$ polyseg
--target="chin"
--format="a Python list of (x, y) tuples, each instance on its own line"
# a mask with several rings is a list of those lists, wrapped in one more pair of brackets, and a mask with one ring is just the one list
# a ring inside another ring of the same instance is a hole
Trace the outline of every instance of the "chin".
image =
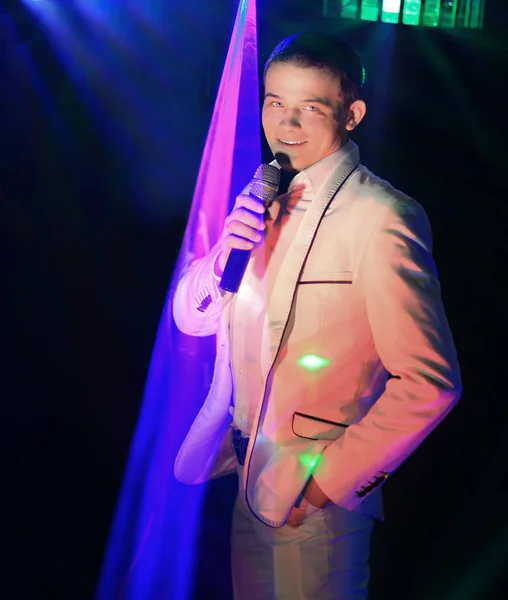
[(294, 170), (300, 171), (305, 169), (312, 164), (312, 163), (307, 160), (302, 158), (303, 157), (288, 157), (290, 158), (291, 168)]
[(282, 166), (286, 166), (289, 162), (291, 167), (294, 168), (295, 163), (301, 162), (298, 156), (295, 156), (296, 153), (290, 150), (286, 147), (281, 147), (278, 145), (274, 145), (271, 149), (274, 157)]

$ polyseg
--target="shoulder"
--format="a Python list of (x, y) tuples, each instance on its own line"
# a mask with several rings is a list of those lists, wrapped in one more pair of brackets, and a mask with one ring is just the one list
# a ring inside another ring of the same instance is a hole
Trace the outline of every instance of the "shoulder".
[(430, 223), (425, 210), (421, 204), (403, 192), (394, 187), (391, 183), (374, 174), (364, 166), (360, 164), (351, 182), (355, 208), (366, 215), (370, 215), (369, 220), (374, 227), (386, 223), (404, 223), (412, 228), (430, 232)]
[(422, 206), (415, 200), (403, 192), (394, 187), (391, 183), (374, 174), (363, 165), (359, 165), (352, 182), (356, 196), (370, 207), (380, 213), (391, 212), (398, 214), (425, 212)]

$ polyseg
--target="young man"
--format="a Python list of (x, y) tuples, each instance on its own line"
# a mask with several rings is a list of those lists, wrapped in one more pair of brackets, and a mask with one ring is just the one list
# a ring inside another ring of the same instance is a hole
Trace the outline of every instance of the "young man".
[[(367, 597), (369, 543), (374, 518), (382, 518), (380, 486), (447, 414), (460, 397), (461, 384), (455, 349), (440, 297), (440, 288), (431, 252), (431, 232), (425, 212), (420, 205), (368, 171), (359, 161), (359, 150), (348, 137), (365, 115), (366, 106), (359, 96), (364, 77), (361, 62), (349, 45), (329, 34), (292, 35), (273, 51), (265, 69), (264, 131), (273, 154), (293, 177), (288, 190), (272, 204), (268, 218), (261, 202), (241, 194), (226, 221), (220, 242), (207, 257), (195, 261), (181, 278), (174, 299), (174, 317), (179, 328), (190, 335), (217, 335), (217, 363), (210, 393), (182, 447), (174, 469), (180, 480), (193, 484), (237, 469), (239, 476), (239, 492), (233, 520), (232, 559), (235, 598), (239, 600), (362, 599)], [(237, 294), (222, 293), (218, 285), (231, 248), (252, 249), (250, 262)], [(198, 303), (205, 289), (209, 297), (206, 306)]]

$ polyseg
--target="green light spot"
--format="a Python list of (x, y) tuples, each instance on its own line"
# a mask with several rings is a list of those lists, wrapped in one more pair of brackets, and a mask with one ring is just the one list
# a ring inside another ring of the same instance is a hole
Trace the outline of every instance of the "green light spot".
[(316, 371), (325, 367), (329, 365), (330, 361), (327, 360), (314, 354), (308, 354), (299, 358), (297, 362), (300, 366), (310, 371)]
[(342, 0), (341, 7), (341, 18), (357, 18), (359, 15), (359, 0)]
[(439, 19), (441, 4), (441, 0), (427, 0), (425, 3), (423, 12), (422, 23), (423, 25), (433, 27), (437, 27), (439, 24)]
[(472, 3), (470, 15), (469, 26), (471, 28), (483, 28), (483, 23), (485, 7), (485, 0), (477, 0)]
[(322, 455), (313, 456), (310, 454), (305, 454), (300, 457), (300, 461), (304, 466), (307, 470), (307, 471), (312, 473), (319, 463), (321, 459)]
[(456, 21), (458, 4), (458, 0), (445, 0), (441, 5), (441, 12), (439, 22), (439, 26), (443, 28), (454, 28), (456, 25)]
[(383, 0), (382, 9), (382, 16), (381, 21), (387, 23), (398, 23), (399, 19), (399, 14), (401, 6), (401, 0)]
[(360, 16), (362, 20), (374, 21), (378, 21), (379, 17), (379, 4), (378, 0), (362, 0)]
[(421, 0), (405, 0), (404, 4), (402, 22), (407, 25), (419, 25), (420, 20), (421, 8)]
[(324, 0), (325, 15), (336, 15), (340, 9), (341, 18), (358, 19), (366, 21), (381, 21), (385, 23), (397, 23), (401, 22), (405, 25), (450, 28), (483, 28), (485, 8), (485, 0), (403, 0), (351, 0), (342, 0), (339, 4), (338, 0)]

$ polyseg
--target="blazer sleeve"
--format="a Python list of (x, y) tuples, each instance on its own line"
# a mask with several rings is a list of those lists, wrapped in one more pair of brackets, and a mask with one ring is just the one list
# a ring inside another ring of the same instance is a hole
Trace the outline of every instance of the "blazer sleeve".
[(214, 264), (221, 250), (217, 244), (205, 257), (198, 259), (191, 263), (181, 277), (177, 285), (173, 299), (173, 317), (178, 328), (187, 335), (200, 336), (216, 335), (221, 314), (224, 307), (231, 299), (233, 294), (220, 290), (219, 285), (220, 281), (213, 271)]
[(431, 230), (426, 214), (420, 204), (405, 198), (386, 208), (367, 244), (359, 269), (358, 284), (363, 287), (366, 310), (377, 352), (385, 368), (392, 376), (388, 381), (384, 392), (361, 421), (350, 426), (341, 438), (327, 447), (314, 473), (314, 479), (333, 502), (351, 511), (372, 492), (415, 450), (456, 404), (461, 394), (461, 382), (456, 352), (442, 302), (439, 282), (431, 251)]

